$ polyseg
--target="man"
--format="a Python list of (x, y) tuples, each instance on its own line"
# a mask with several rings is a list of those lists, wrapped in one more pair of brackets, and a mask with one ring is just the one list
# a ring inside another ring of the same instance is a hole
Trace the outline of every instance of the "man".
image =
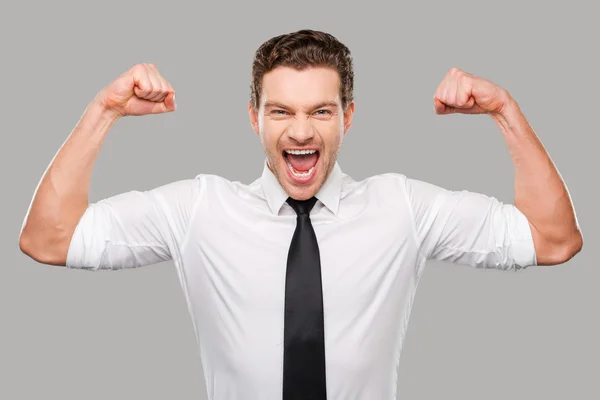
[(347, 47), (325, 32), (304, 30), (272, 38), (257, 50), (253, 66), (251, 99), (248, 108), (252, 128), (262, 141), (266, 156), (262, 175), (248, 186), (206, 173), (147, 191), (130, 191), (89, 205), (88, 194), (93, 164), (112, 125), (123, 116), (175, 111), (175, 91), (153, 64), (136, 65), (99, 92), (44, 174), (24, 223), (20, 241), (22, 251), (39, 262), (89, 270), (133, 268), (173, 259), (185, 294), (199, 344), (209, 399), (395, 399), (398, 361), (414, 295), (426, 261), (432, 259), (485, 268), (519, 270), (530, 266), (563, 264), (582, 249), (582, 237), (567, 190), (543, 146), (508, 92), (488, 81), (454, 68), (448, 72), (433, 95), (436, 113), (488, 114), (497, 124), (508, 145), (515, 169), (515, 203), (503, 204), (491, 196), (465, 191), (452, 191), (393, 172), (357, 181), (343, 173), (336, 159), (354, 114), (352, 57)]

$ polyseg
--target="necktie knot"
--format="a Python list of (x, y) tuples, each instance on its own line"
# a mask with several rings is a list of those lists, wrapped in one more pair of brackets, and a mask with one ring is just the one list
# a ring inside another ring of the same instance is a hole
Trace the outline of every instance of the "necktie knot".
[(294, 210), (298, 215), (306, 214), (309, 215), (317, 200), (316, 196), (306, 200), (298, 200), (288, 197), (287, 202)]

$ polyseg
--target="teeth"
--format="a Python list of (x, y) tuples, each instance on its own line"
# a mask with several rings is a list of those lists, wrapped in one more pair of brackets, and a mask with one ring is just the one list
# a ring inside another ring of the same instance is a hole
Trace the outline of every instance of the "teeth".
[(300, 173), (296, 171), (288, 160), (286, 160), (286, 163), (288, 167), (294, 176), (299, 177), (297, 178), (302, 178), (310, 176), (310, 175), (313, 171), (315, 167), (314, 166), (307, 171), (302, 173)]
[(285, 149), (286, 153), (296, 155), (303, 155), (312, 154), (316, 152), (316, 150), (315, 149), (312, 149), (308, 150), (286, 150)]

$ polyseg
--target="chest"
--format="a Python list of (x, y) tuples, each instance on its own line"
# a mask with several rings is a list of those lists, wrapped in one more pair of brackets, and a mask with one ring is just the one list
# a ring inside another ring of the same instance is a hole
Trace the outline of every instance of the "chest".
[[(182, 266), (183, 282), (193, 319), (200, 328), (198, 334), (201, 343), (211, 343), (205, 348), (209, 359), (224, 360), (230, 370), (245, 371), (241, 376), (256, 374), (255, 360), (260, 359), (278, 371), (283, 341), (286, 266), (290, 243), (296, 227), (295, 214), (275, 215), (268, 213), (245, 212), (241, 207), (226, 207), (221, 205), (199, 210), (190, 228), (188, 241), (182, 250)], [(399, 210), (372, 207), (367, 209), (347, 210), (334, 216), (321, 208), (311, 219), (319, 245), (323, 287), (326, 339), (329, 365), (337, 365), (339, 370), (353, 369), (359, 375), (383, 360), (392, 364), (391, 356), (415, 287), (415, 267), (417, 250), (408, 217)]]
[[(246, 210), (242, 203), (231, 207), (221, 204), (199, 209), (190, 227), (189, 237), (183, 252), (185, 274), (191, 279), (189, 290), (200, 288), (206, 296), (211, 291), (224, 301), (235, 303), (248, 314), (260, 319), (270, 312), (278, 313), (283, 309), (287, 256), (296, 225), (296, 216), (291, 211), (275, 215), (267, 211)], [(342, 313), (352, 307), (358, 309), (372, 303), (395, 285), (402, 285), (402, 281), (413, 279), (417, 250), (409, 215), (404, 213), (401, 208), (372, 207), (362, 209), (359, 205), (341, 211), (335, 216), (323, 207), (310, 216), (319, 246), (324, 300), (324, 306)]]

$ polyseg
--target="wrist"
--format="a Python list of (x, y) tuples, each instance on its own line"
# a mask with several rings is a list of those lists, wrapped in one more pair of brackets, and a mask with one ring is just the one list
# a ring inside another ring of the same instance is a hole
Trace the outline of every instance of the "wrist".
[(102, 119), (106, 121), (112, 125), (120, 118), (123, 116), (123, 115), (111, 108), (106, 105), (100, 96), (96, 96), (90, 104), (88, 108), (91, 111), (95, 114), (99, 115)]
[(492, 113), (492, 117), (496, 118), (500, 117), (501, 118), (507, 118), (510, 114), (514, 114), (514, 112), (518, 110), (518, 105), (517, 103), (507, 90), (502, 89), (500, 96), (501, 100), (501, 106), (497, 112)]
[(522, 112), (519, 105), (516, 100), (507, 93), (506, 98), (501, 109), (497, 112), (490, 115), (499, 127), (503, 134), (508, 137), (519, 137), (523, 135), (527, 135), (532, 132), (525, 117)]
[(85, 136), (89, 138), (98, 137), (101, 141), (120, 117), (120, 115), (112, 110), (103, 105), (99, 99), (95, 98), (88, 105), (78, 124), (78, 131), (85, 132)]

